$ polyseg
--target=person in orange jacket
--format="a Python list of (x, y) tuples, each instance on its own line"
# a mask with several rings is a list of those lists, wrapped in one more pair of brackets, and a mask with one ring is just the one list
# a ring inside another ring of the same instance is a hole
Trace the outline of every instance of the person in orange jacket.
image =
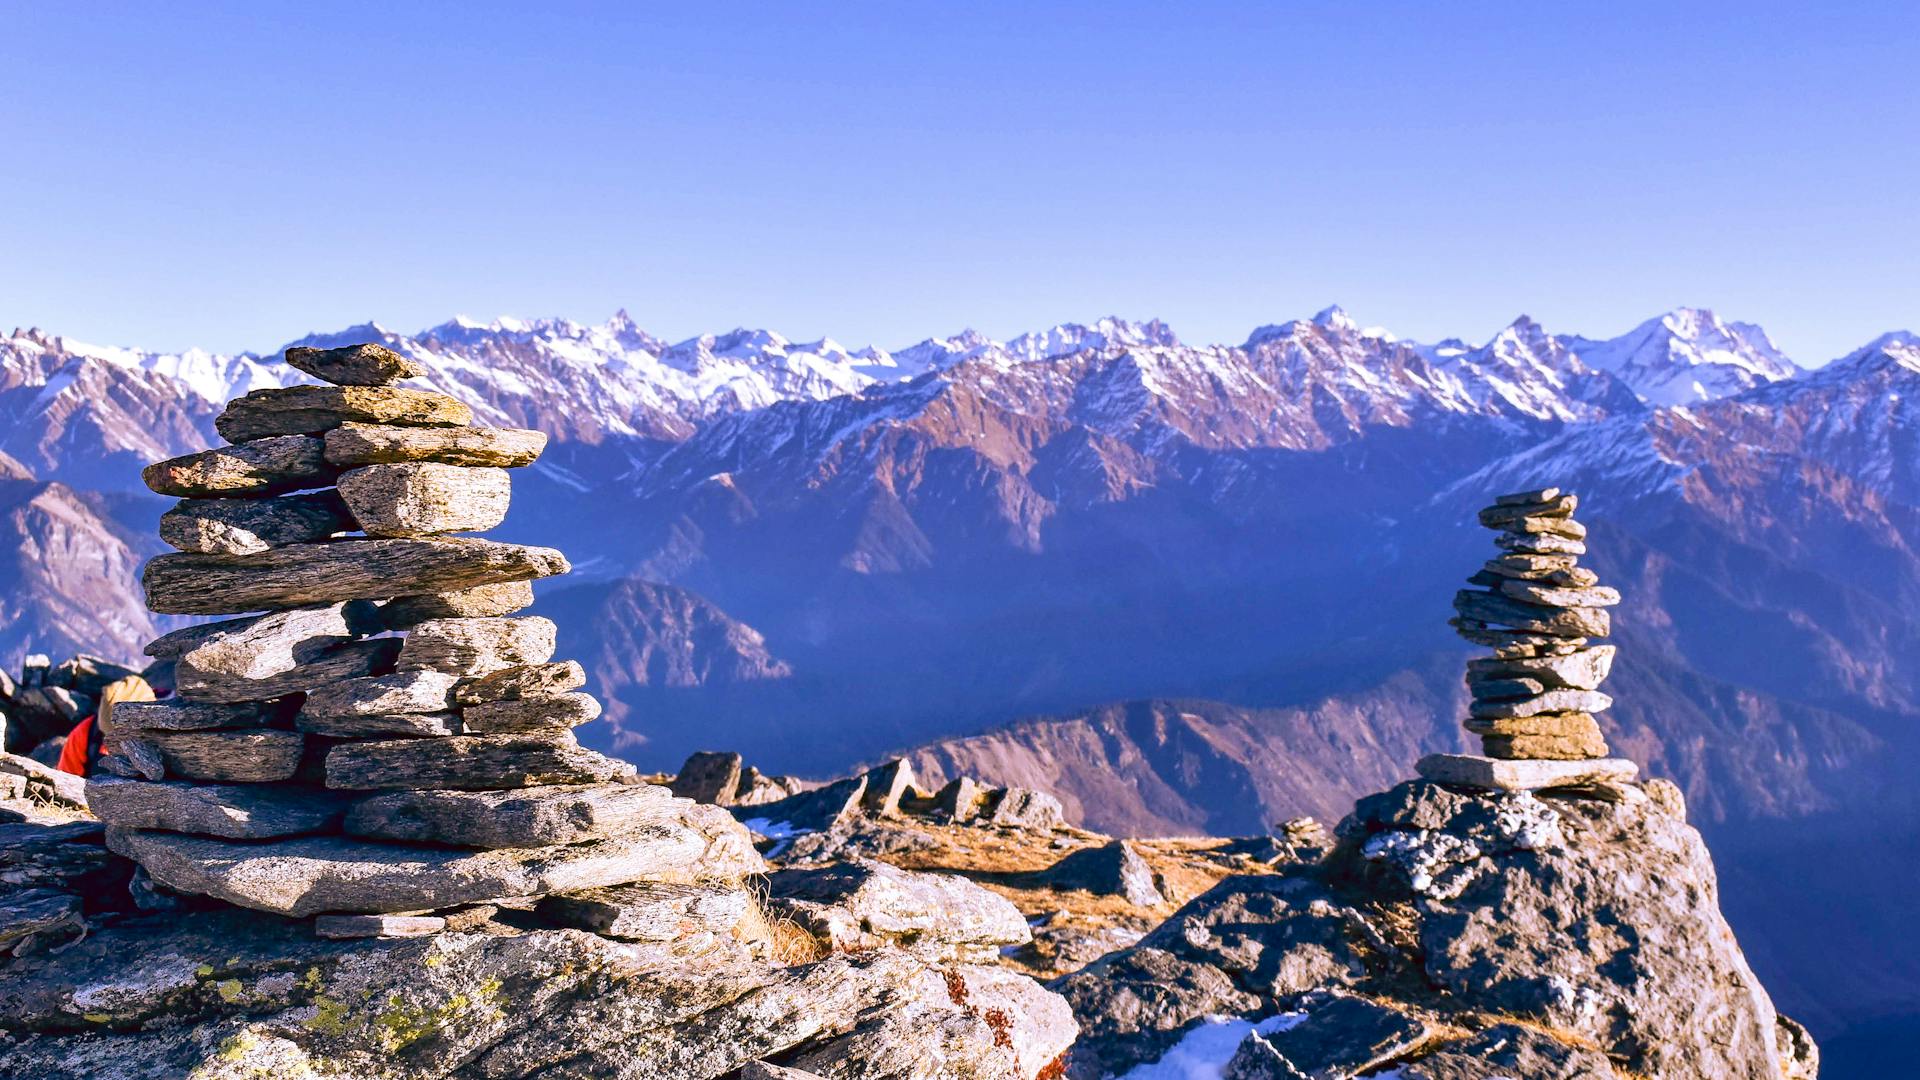
[(142, 677), (135, 675), (123, 678), (109, 685), (103, 690), (96, 713), (81, 720), (68, 735), (57, 764), (58, 770), (84, 777), (90, 775), (100, 755), (108, 750), (106, 744), (112, 733), (112, 710), (117, 703), (128, 701), (152, 701), (156, 699), (153, 690)]

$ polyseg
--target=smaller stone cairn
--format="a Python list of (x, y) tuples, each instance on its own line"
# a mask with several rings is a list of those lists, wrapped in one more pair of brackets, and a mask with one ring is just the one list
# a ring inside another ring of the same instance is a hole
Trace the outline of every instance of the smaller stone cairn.
[(406, 935), (439, 931), (449, 916), (501, 901), (567, 920), (569, 911), (653, 904), (668, 885), (710, 884), (727, 894), (766, 865), (729, 815), (639, 782), (631, 766), (579, 746), (571, 730), (600, 714), (578, 663), (554, 660), (556, 626), (546, 618), (514, 615), (534, 600), (529, 581), (570, 569), (560, 551), (450, 535), (495, 527), (509, 509), (509, 469), (532, 463), (546, 444), (541, 432), (473, 426), (469, 407), (447, 395), (391, 385), (425, 373), (413, 360), (372, 343), (337, 349), (288, 349), (287, 363), (328, 383), (256, 391), (230, 402), (215, 424), (230, 445), (150, 465), (143, 477), (154, 491), (182, 499), (161, 521), (160, 536), (180, 551), (152, 559), (142, 575), (149, 608), (161, 613), (242, 616), (179, 630), (151, 642), (147, 654), (176, 663), (176, 697), (116, 707), (88, 802), (108, 827), (107, 842), (166, 888), (297, 918), (316, 917), (325, 936)]
[(1631, 761), (1612, 757), (1594, 715), (1610, 706), (1613, 700), (1598, 689), (1611, 670), (1617, 647), (1593, 642), (1610, 634), (1609, 608), (1619, 603), (1619, 591), (1599, 584), (1597, 575), (1577, 563), (1585, 548), (1586, 528), (1573, 518), (1578, 496), (1551, 487), (1499, 496), (1477, 516), (1482, 525), (1497, 532), (1498, 555), (1467, 580), (1476, 587), (1456, 593), (1452, 626), (1469, 642), (1493, 649), (1492, 656), (1469, 661), (1465, 678), (1473, 699), (1465, 727), (1481, 738), (1483, 755), (1431, 755), (1417, 764), (1420, 775), (1435, 782), (1502, 790), (1529, 790), (1633, 779), (1638, 769)]

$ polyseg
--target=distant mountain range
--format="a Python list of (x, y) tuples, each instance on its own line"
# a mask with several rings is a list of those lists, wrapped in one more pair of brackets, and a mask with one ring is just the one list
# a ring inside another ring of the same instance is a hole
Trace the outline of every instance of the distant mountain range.
[[(562, 547), (578, 570), (545, 590), (539, 608), (562, 616), (565, 652), (587, 658), (612, 722), (583, 731), (649, 767), (670, 768), (696, 747), (740, 748), (765, 769), (825, 774), (905, 749), (929, 772), (968, 771), (1055, 789), (1088, 823), (1110, 830), (1245, 832), (1299, 812), (1334, 814), (1350, 796), (1404, 774), (1418, 752), (1459, 746), (1461, 647), (1445, 627), (1451, 591), (1488, 553), (1470, 512), (1492, 491), (1559, 483), (1580, 492), (1596, 570), (1622, 590), (1617, 706), (1604, 720), (1614, 746), (1680, 784), (1735, 875), (1759, 876), (1782, 851), (1879, 845), (1868, 863), (1832, 856), (1839, 881), (1782, 880), (1748, 915), (1776, 942), (1789, 1011), (1850, 1021), (1920, 1009), (1920, 976), (1866, 979), (1795, 945), (1811, 931), (1869, 936), (1897, 890), (1920, 887), (1920, 859), (1886, 860), (1883, 848), (1920, 851), (1920, 615), (1920, 338), (1892, 333), (1818, 369), (1799, 370), (1754, 326), (1683, 308), (1604, 341), (1550, 331), (1524, 316), (1483, 344), (1404, 342), (1332, 310), (1255, 330), (1242, 345), (1187, 345), (1161, 322), (1068, 324), (1000, 343), (968, 331), (889, 352), (744, 330), (667, 345), (619, 314), (605, 324), (457, 320), (408, 336), (369, 323), (292, 344), (380, 341), (427, 364), (430, 384), (471, 403), (483, 422), (539, 427), (555, 436), (547, 457), (519, 478), (503, 536)], [(143, 611), (135, 581), (164, 503), (139, 487), (140, 464), (212, 445), (211, 419), (230, 395), (305, 380), (271, 355), (160, 354), (87, 346), (32, 330), (0, 340), (0, 519), (16, 540), (0, 573), (0, 657), (87, 650), (127, 659), (167, 624)], [(1896, 971), (1920, 971), (1920, 945), (1872, 940)]]

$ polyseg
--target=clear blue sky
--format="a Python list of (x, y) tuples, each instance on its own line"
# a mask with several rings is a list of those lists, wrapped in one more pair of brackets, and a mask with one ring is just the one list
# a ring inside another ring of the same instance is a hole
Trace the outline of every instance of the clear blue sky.
[(624, 305), (644, 327), (671, 338), (747, 325), (893, 347), (970, 325), (997, 336), (1103, 314), (1167, 318), (1188, 341), (1240, 341), (1253, 325), (1308, 314), (1331, 301), (1408, 337), (1484, 337), (1523, 311), (1555, 329), (1610, 335), (1673, 305), (1701, 305), (1765, 325), (1796, 359), (1819, 363), (1895, 326), (1920, 329), (1920, 5), (1326, 3), (842, 4), (73, 4), (1, 1), (0, 332), (19, 323), (102, 343), (255, 350), (369, 318), (412, 331), (454, 315), (558, 315), (597, 321)]

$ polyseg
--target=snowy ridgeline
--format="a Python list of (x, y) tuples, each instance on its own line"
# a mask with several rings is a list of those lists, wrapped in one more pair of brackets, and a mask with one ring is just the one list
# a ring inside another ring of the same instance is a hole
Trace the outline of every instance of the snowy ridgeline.
[[(742, 329), (669, 343), (638, 328), (625, 312), (591, 327), (565, 319), (472, 321), (462, 317), (408, 336), (371, 322), (289, 343), (322, 347), (373, 340), (422, 360), (433, 374), (425, 381), (484, 409), (508, 399), (583, 395), (568, 383), (586, 376), (595, 386), (585, 402), (612, 431), (630, 426), (634, 410), (655, 410), (690, 420), (792, 400), (824, 400), (972, 362), (996, 371), (1087, 351), (1126, 350), (1187, 376), (1213, 378), (1228, 386), (1263, 375), (1247, 356), (1259, 349), (1334, 354), (1316, 358), (1350, 368), (1355, 390), (1375, 389), (1410, 357), (1423, 362), (1414, 391), (1456, 411), (1472, 411), (1493, 399), (1534, 418), (1574, 419), (1581, 411), (1581, 377), (1606, 371), (1648, 404), (1662, 406), (1718, 398), (1793, 376), (1797, 370), (1757, 326), (1721, 320), (1708, 310), (1682, 309), (1648, 320), (1619, 338), (1592, 339), (1570, 334), (1552, 335), (1524, 316), (1476, 349), (1454, 338), (1434, 344), (1401, 341), (1381, 328), (1362, 328), (1337, 307), (1313, 318), (1260, 327), (1241, 345), (1185, 346), (1163, 323), (1104, 318), (1087, 325), (1068, 323), (1000, 342), (969, 330), (890, 351), (875, 347), (850, 349), (828, 338), (800, 344), (772, 331)], [(90, 345), (30, 330), (0, 340), (0, 371), (10, 385), (41, 385), (58, 394), (57, 374), (69, 359), (87, 358), (177, 384), (207, 403), (219, 403), (252, 390), (305, 381), (272, 353), (223, 355), (198, 350), (170, 353)]]

